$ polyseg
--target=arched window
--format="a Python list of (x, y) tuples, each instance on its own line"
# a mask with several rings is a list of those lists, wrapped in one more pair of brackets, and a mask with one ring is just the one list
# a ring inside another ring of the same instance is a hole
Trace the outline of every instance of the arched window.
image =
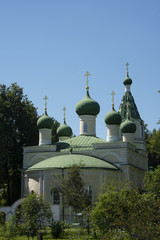
[(54, 188), (54, 190), (53, 188), (51, 192), (52, 196), (52, 203), (55, 204), (59, 205), (60, 203), (60, 190), (58, 188)]
[(88, 124), (86, 123), (84, 123), (84, 133), (88, 133)]

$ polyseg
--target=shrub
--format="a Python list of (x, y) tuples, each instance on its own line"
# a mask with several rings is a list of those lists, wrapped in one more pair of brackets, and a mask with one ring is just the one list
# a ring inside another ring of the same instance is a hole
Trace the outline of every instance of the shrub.
[(64, 232), (65, 227), (64, 222), (60, 221), (52, 221), (51, 230), (52, 237), (56, 239), (60, 237)]

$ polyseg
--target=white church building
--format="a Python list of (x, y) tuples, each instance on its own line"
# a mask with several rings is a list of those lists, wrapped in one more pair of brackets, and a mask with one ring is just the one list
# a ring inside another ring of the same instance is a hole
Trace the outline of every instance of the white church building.
[[(76, 112), (79, 118), (80, 124), (80, 131), (79, 136), (72, 137), (72, 129), (66, 124), (65, 111), (64, 112), (64, 122), (57, 130), (59, 141), (52, 144), (51, 139), (51, 133), (53, 122), (52, 118), (47, 115), (47, 110), (45, 107), (45, 113), (38, 120), (37, 124), (39, 131), (39, 146), (30, 146), (24, 147), (24, 152), (23, 167), (21, 183), (21, 197), (24, 198), (28, 193), (35, 192), (44, 195), (45, 199), (52, 204), (53, 214), (56, 219), (62, 219), (62, 205), (60, 184), (57, 186), (57, 176), (61, 176), (67, 173), (68, 168), (75, 164), (82, 164), (81, 173), (87, 188), (91, 189), (92, 201), (94, 201), (103, 184), (113, 179), (118, 182), (126, 180), (133, 183), (134, 186), (141, 188), (143, 185), (144, 174), (148, 169), (148, 157), (144, 140), (144, 123), (139, 113), (130, 89), (132, 82), (127, 70), (127, 75), (123, 82), (125, 90), (118, 112), (114, 108), (114, 91), (112, 94), (112, 109), (104, 118), (105, 124), (102, 122), (107, 128), (107, 139), (104, 140), (96, 136), (96, 118), (100, 111), (99, 103), (92, 99), (89, 92), (88, 80), (89, 72), (86, 73), (87, 79), (86, 94), (84, 98), (76, 104)], [(66, 219), (71, 213), (71, 209), (67, 208), (64, 210)]]

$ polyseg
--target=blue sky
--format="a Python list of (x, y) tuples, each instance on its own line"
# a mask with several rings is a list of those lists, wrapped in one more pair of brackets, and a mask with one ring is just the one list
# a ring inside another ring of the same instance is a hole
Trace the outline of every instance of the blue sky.
[(63, 0), (30, 0), (26, 1), (18, 0), (0, 0), (0, 83), (8, 86), (14, 82), (24, 88), (24, 92), (38, 109), (38, 114), (41, 115), (44, 111), (44, 96), (47, 95), (48, 99), (48, 114), (61, 123), (63, 122), (63, 106), (67, 108), (66, 115), (67, 123), (72, 129), (75, 135), (79, 135), (79, 119), (75, 111), (75, 106), (85, 95), (86, 78), (83, 76), (87, 70), (92, 74), (89, 79), (90, 95), (94, 99), (100, 104), (101, 110), (97, 118), (97, 136), (106, 139), (106, 127), (104, 121), (104, 117), (111, 109), (112, 99), (110, 93), (115, 90), (115, 109), (118, 110), (124, 91), (123, 81), (126, 76), (126, 62), (129, 62), (129, 74), (133, 81), (131, 89), (141, 117), (148, 126), (149, 130), (158, 129), (160, 127), (157, 122), (160, 117), (160, 109), (159, 105), (160, 99), (160, 70), (160, 0), (154, 0)]

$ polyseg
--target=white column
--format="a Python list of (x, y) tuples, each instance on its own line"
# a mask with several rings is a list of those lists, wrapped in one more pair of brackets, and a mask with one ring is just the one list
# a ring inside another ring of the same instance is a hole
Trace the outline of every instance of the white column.
[(45, 196), (46, 184), (46, 176), (44, 174), (43, 179), (43, 196)]
[(40, 189), (39, 194), (42, 195), (43, 193), (43, 176), (41, 175), (41, 171), (40, 173), (39, 181), (40, 187)]
[(25, 175), (24, 180), (24, 186), (25, 184), (24, 191), (24, 198), (28, 193), (28, 177), (29, 176)]

